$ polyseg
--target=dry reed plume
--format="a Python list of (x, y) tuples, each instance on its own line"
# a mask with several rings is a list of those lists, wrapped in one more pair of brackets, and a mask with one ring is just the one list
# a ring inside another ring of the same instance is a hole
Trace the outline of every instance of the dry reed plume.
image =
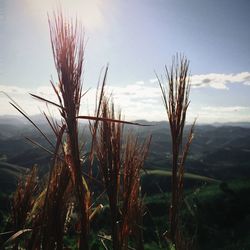
[[(77, 213), (76, 232), (78, 236), (78, 249), (89, 250), (90, 222), (97, 210), (92, 211), (90, 186), (94, 180), (92, 173), (92, 168), (95, 155), (99, 166), (111, 213), (111, 224), (112, 244), (114, 250), (128, 250), (131, 243), (139, 250), (144, 250), (142, 223), (142, 219), (144, 207), (140, 194), (140, 176), (148, 151), (151, 138), (146, 139), (142, 144), (131, 132), (124, 138), (123, 124), (141, 125), (121, 120), (121, 112), (116, 115), (113, 102), (106, 96), (104, 91), (108, 67), (105, 72), (95, 116), (85, 116), (79, 114), (82, 96), (82, 74), (84, 55), (84, 42), (82, 30), (77, 21), (67, 22), (61, 13), (55, 15), (49, 21), (50, 33), (53, 55), (58, 77), (58, 84), (50, 82), (58, 100), (58, 104), (36, 95), (31, 95), (35, 98), (58, 108), (62, 118), (60, 124), (45, 114), (47, 121), (55, 135), (56, 141), (55, 146), (51, 141), (42, 131), (16, 104), (11, 104), (20, 112), (35, 126), (52, 148), (48, 149), (31, 140), (30, 141), (45, 150), (52, 155), (51, 166), (47, 182), (40, 193), (35, 193), (31, 190), (37, 190), (36, 168), (33, 168), (25, 183), (20, 183), (14, 196), (12, 219), (14, 234), (10, 240), (15, 242), (12, 249), (18, 249), (20, 244), (29, 250), (34, 249), (64, 249), (63, 241), (73, 210)], [(169, 232), (165, 233), (167, 240), (171, 242), (177, 250), (189, 248), (181, 230), (180, 211), (183, 199), (184, 166), (193, 137), (194, 123), (192, 126), (185, 144), (183, 146), (183, 135), (189, 101), (190, 84), (189, 79), (189, 61), (183, 56), (173, 58), (172, 67), (166, 69), (167, 86), (158, 78), (163, 100), (167, 113), (172, 139), (172, 177), (171, 184), (172, 190), (171, 203), (169, 211)], [(92, 144), (89, 154), (89, 167), (83, 174), (82, 153), (79, 144), (79, 138), (78, 123), (79, 119), (95, 120), (90, 126), (92, 137)], [(22, 241), (19, 236), (26, 233), (31, 235)]]
[[(143, 167), (144, 161), (148, 150), (150, 139), (141, 144), (131, 134), (127, 139), (126, 144), (122, 145), (123, 137), (123, 124), (141, 125), (121, 120), (119, 114), (116, 120), (113, 104), (109, 105), (109, 101), (105, 98), (104, 90), (108, 68), (106, 68), (95, 116), (87, 116), (79, 115), (82, 93), (82, 84), (81, 80), (84, 52), (83, 35), (76, 19), (75, 23), (66, 21), (61, 13), (55, 15), (49, 21), (51, 42), (55, 64), (58, 76), (58, 84), (50, 81), (58, 100), (58, 104), (37, 95), (30, 94), (35, 98), (48, 104), (56, 106), (59, 110), (62, 119), (60, 124), (51, 117), (44, 115), (56, 138), (55, 145), (46, 135), (28, 116), (18, 105), (11, 103), (15, 108), (31, 122), (49, 144), (49, 149), (28, 138), (30, 142), (51, 154), (51, 167), (45, 185), (40, 185), (40, 191), (35, 194), (31, 192), (36, 183), (36, 173), (33, 169), (26, 181), (25, 189), (20, 184), (13, 201), (13, 216), (14, 234), (7, 243), (15, 242), (13, 250), (23, 245), (27, 249), (64, 249), (64, 237), (70, 223), (72, 213), (76, 212), (77, 219), (75, 229), (78, 239), (78, 249), (89, 250), (89, 239), (90, 221), (97, 213), (97, 209), (92, 209), (90, 187), (93, 181), (97, 181), (92, 176), (92, 167), (95, 151), (102, 171), (105, 186), (109, 200), (112, 218), (112, 231), (113, 249), (128, 249), (129, 236), (134, 238), (138, 249), (143, 249), (143, 242), (141, 226), (142, 203), (139, 196), (140, 180), (140, 171)], [(89, 154), (89, 167), (87, 173), (82, 173), (82, 154), (79, 142), (78, 119), (94, 120), (94, 125), (90, 126), (92, 135), (92, 144)], [(22, 240), (21, 236), (29, 232), (29, 236)]]
[[(52, 162), (47, 186), (36, 199), (35, 209), (31, 212), (36, 214), (36, 220), (32, 219), (33, 228), (33, 232), (29, 242), (29, 249), (41, 249), (62, 249), (63, 245), (64, 226), (69, 208), (67, 206), (72, 200), (69, 199), (70, 188), (74, 190), (74, 197), (73, 202), (77, 203), (77, 210), (79, 217), (79, 249), (88, 249), (89, 219), (90, 194), (87, 183), (82, 174), (81, 158), (78, 139), (78, 118), (82, 94), (82, 84), (81, 80), (84, 51), (83, 36), (76, 19), (75, 23), (66, 21), (63, 17), (62, 13), (54, 14), (53, 20), (49, 19), (50, 32), (52, 49), (59, 82), (57, 86), (51, 81), (52, 86), (58, 99), (59, 104), (55, 103), (36, 95), (30, 94), (35, 98), (58, 107), (61, 115), (63, 119), (61, 125), (51, 119), (45, 114), (46, 119), (54, 132), (57, 141), (55, 146), (51, 141), (33, 121), (18, 107), (14, 104), (11, 104), (19, 111), (36, 127), (53, 149), (53, 152), (31, 140), (31, 142), (52, 154)], [(66, 142), (62, 143), (65, 137)]]
[(187, 141), (183, 147), (183, 134), (186, 118), (186, 114), (189, 104), (190, 81), (189, 78), (189, 61), (183, 56), (177, 56), (173, 59), (171, 68), (165, 67), (167, 82), (166, 87), (162, 81), (158, 76), (159, 85), (161, 89), (163, 101), (167, 112), (172, 139), (172, 163), (171, 202), (169, 213), (169, 219), (170, 227), (169, 232), (164, 233), (166, 237), (173, 245), (174, 243), (176, 249), (187, 249), (184, 243), (184, 241), (180, 227), (180, 223), (179, 215), (183, 197), (184, 171), (184, 165), (193, 137), (193, 133), (194, 123), (192, 126), (188, 136)]
[(107, 193), (111, 214), (112, 240), (113, 248), (114, 250), (129, 249), (129, 238), (130, 236), (134, 237), (136, 243), (137, 249), (143, 249), (142, 222), (141, 218), (143, 210), (139, 192), (140, 186), (140, 171), (142, 170), (148, 150), (150, 139), (141, 144), (138, 141), (132, 134), (129, 134), (124, 143), (123, 134), (123, 122), (118, 122), (122, 116), (119, 112), (116, 119), (114, 106), (115, 105), (104, 96), (101, 107), (101, 117), (105, 119), (99, 126), (97, 133), (96, 146), (97, 157), (102, 175), (105, 188)]

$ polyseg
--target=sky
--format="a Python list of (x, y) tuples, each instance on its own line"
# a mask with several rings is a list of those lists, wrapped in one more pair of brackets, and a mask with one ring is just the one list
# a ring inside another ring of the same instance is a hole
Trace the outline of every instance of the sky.
[[(183, 53), (190, 60), (191, 90), (190, 98), (191, 102), (187, 118), (189, 122), (197, 117), (199, 123), (230, 122), (250, 122), (250, 31), (249, 27), (250, 19), (250, 0), (244, 0), (133, 0), (63, 0), (59, 1), (47, 0), (0, 0), (0, 115), (14, 115), (18, 113), (10, 105), (6, 94), (16, 101), (30, 115), (36, 114), (47, 108), (30, 97), (28, 93), (38, 94), (56, 101), (49, 82), (52, 78), (57, 80), (51, 49), (47, 16), (52, 14), (55, 9), (60, 5), (65, 15), (69, 18), (77, 17), (84, 27), (86, 47), (85, 53), (83, 87), (90, 90), (84, 98), (81, 108), (81, 115), (92, 114), (97, 83), (105, 65), (109, 62), (109, 70), (107, 82), (109, 91), (112, 92), (115, 103), (127, 120), (143, 119), (152, 121), (165, 120), (166, 115), (155, 73), (164, 77), (165, 67), (171, 65), (172, 57), (178, 53)], [(56, 109), (50, 112), (56, 115)]]

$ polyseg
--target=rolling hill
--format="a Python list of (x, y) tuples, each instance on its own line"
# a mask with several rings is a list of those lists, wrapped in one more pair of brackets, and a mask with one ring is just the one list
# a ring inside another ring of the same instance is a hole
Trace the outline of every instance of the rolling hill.
[[(245, 124), (241, 127), (237, 124), (233, 126), (227, 124), (215, 125), (197, 125), (195, 128), (195, 135), (186, 164), (186, 170), (188, 174), (194, 174), (214, 179), (227, 180), (243, 177), (250, 176), (250, 128), (249, 124)], [(11, 164), (25, 168), (30, 168), (36, 163), (42, 173), (46, 172), (49, 166), (51, 156), (46, 152), (30, 143), (24, 138), (27, 137), (50, 149), (47, 143), (39, 133), (29, 124), (22, 119), (15, 117), (0, 117), (0, 147), (0, 159), (5, 164)], [(171, 168), (171, 138), (167, 122), (158, 122), (136, 121), (150, 126), (146, 127), (130, 126), (125, 126), (125, 133), (132, 130), (137, 134), (141, 140), (152, 134), (152, 141), (150, 147), (149, 155), (146, 162), (145, 167), (151, 171), (158, 170), (158, 176), (166, 177), (167, 172), (162, 172), (162, 170), (166, 171)], [(51, 129), (44, 122), (41, 118), (36, 116), (32, 118), (49, 137), (53, 139), (53, 135)], [(80, 137), (80, 141), (86, 141), (86, 151), (90, 141), (90, 136), (86, 123), (80, 126), (84, 131), (83, 135)], [(3, 175), (7, 175), (6, 171), (2, 169)], [(190, 126), (186, 126), (188, 131)]]

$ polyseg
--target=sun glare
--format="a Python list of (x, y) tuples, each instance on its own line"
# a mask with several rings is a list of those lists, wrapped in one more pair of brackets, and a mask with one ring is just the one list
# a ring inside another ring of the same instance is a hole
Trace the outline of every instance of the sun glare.
[[(47, 13), (51, 13), (52, 11), (56, 10), (61, 7), (64, 14), (72, 17), (77, 16), (82, 23), (85, 29), (89, 31), (93, 31), (98, 29), (102, 27), (103, 22), (102, 13), (103, 2), (100, 0), (76, 0), (72, 1), (70, 0), (52, 1), (48, 0), (40, 1), (26, 0), (27, 6), (30, 10), (35, 19), (40, 19), (41, 16), (45, 16)], [(43, 22), (48, 20), (39, 20)]]

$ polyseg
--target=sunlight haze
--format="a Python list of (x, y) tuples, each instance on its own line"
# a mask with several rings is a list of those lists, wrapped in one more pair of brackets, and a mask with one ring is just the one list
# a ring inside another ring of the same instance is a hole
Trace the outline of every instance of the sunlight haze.
[[(249, 28), (250, 18), (250, 2), (246, 0), (234, 1), (224, 0), (220, 1), (178, 0), (145, 0), (127, 1), (117, 0), (83, 0), (40, 1), (28, 0), (0, 0), (0, 39), (1, 43), (0, 66), (0, 89), (10, 96), (31, 115), (40, 113), (46, 107), (30, 98), (28, 92), (47, 96), (52, 100), (56, 100), (52, 93), (49, 82), (52, 78), (57, 79), (53, 61), (49, 35), (48, 16), (52, 16), (54, 11), (61, 8), (64, 14), (73, 20), (77, 17), (84, 28), (86, 49), (83, 82), (84, 89), (92, 88), (82, 103), (81, 114), (93, 113), (94, 100), (97, 83), (103, 68), (108, 62), (110, 66), (107, 81), (108, 88), (113, 94), (115, 102), (127, 119), (163, 120), (167, 117), (162, 104), (160, 92), (155, 73), (164, 77), (164, 67), (170, 65), (173, 56), (177, 53), (184, 53), (190, 61), (191, 85), (191, 102), (188, 118), (191, 122), (196, 116), (200, 122), (234, 122), (239, 121), (250, 122), (250, 32)], [(0, 93), (0, 115), (14, 115), (18, 113), (9, 105), (9, 100), (4, 93)]]

